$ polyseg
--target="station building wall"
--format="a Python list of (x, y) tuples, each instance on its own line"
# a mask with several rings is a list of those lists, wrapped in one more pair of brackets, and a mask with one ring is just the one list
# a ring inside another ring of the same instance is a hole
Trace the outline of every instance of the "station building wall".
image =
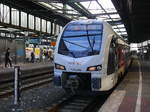
[(22, 39), (18, 40), (20, 39), (15, 40), (17, 39), (13, 39), (9, 38), (10, 39), (6, 38), (0, 38), (0, 52), (1, 50), (0, 57), (0, 64), (6, 63), (5, 62), (5, 57), (6, 49), (9, 48), (10, 48), (10, 56), (12, 60), (13, 63), (17, 63), (22, 62), (24, 61), (25, 53), (24, 40)]

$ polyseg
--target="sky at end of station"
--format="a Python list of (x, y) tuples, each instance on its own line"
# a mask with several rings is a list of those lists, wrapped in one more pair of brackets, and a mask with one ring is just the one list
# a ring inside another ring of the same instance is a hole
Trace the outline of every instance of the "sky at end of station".
[(143, 47), (149, 46), (147, 45), (150, 44), (150, 40), (148, 40), (140, 43), (131, 43), (130, 46), (131, 50), (135, 50), (138, 51), (138, 48)]
[(130, 50), (132, 51), (136, 50), (137, 51), (138, 50), (138, 46), (137, 43), (131, 43), (130, 46)]

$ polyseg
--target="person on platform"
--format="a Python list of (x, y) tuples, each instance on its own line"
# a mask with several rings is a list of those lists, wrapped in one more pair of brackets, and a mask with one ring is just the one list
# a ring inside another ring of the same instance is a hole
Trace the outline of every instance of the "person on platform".
[(31, 52), (31, 62), (34, 63), (35, 57), (34, 52)]
[(9, 63), (10, 67), (12, 67), (12, 65), (10, 55), (10, 48), (7, 48), (5, 55), (5, 66), (6, 68)]

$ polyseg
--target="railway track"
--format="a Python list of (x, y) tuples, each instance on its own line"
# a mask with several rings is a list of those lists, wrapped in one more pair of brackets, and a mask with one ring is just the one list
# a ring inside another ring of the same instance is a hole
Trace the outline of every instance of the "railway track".
[[(21, 91), (25, 90), (38, 86), (49, 83), (53, 80), (53, 71), (45, 71), (45, 73), (43, 72), (38, 74), (37, 72), (37, 74), (33, 74), (32, 76), (31, 72), (29, 76), (29, 74), (27, 74), (21, 77), (20, 78), (21, 81), (20, 86)], [(0, 98), (7, 97), (7, 96), (12, 94), (14, 90), (14, 81), (12, 77), (11, 79), (5, 80), (0, 82)]]
[(62, 101), (58, 101), (58, 104), (54, 104), (54, 106), (49, 109), (48, 112), (97, 112), (100, 107), (105, 101), (109, 95), (108, 94), (106, 95), (74, 95), (64, 99)]

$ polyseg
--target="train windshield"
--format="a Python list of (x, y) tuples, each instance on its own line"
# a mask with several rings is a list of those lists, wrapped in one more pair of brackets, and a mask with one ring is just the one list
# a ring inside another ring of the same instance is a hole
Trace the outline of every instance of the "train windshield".
[(76, 58), (84, 57), (87, 56), (98, 55), (100, 52), (102, 40), (102, 32), (103, 28), (102, 24), (71, 24), (67, 26), (62, 35), (59, 46), (58, 51), (58, 53), (64, 55)]

